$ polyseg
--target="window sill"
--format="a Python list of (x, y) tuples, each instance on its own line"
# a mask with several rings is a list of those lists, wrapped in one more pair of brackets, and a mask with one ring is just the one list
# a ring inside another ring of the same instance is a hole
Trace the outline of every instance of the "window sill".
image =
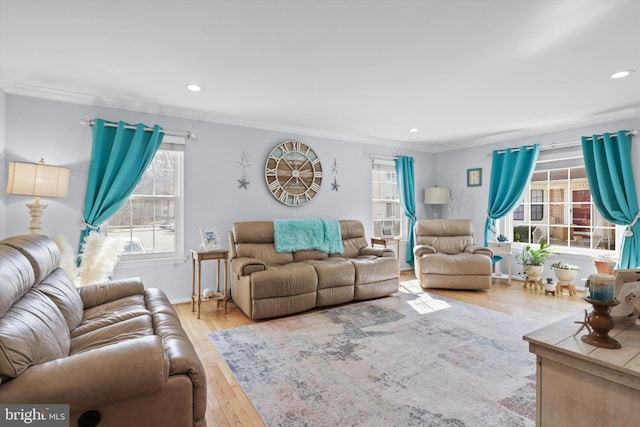
[[(605, 254), (612, 254), (617, 259), (618, 254), (614, 251), (601, 250), (576, 247), (570, 247), (551, 245), (550, 247), (552, 251), (558, 254), (568, 255), (572, 255), (590, 257), (594, 259), (599, 257)], [(525, 249), (528, 244), (520, 242), (512, 242), (512, 252), (515, 254), (521, 252)], [(532, 248), (537, 248), (540, 246), (537, 244), (532, 244)]]
[(143, 258), (125, 259), (121, 258), (119, 262), (117, 263), (117, 267), (122, 268), (129, 268), (144, 267), (165, 265), (169, 265), (182, 264), (187, 262), (187, 257), (183, 256), (179, 256), (175, 256), (165, 257), (158, 256), (151, 258)]

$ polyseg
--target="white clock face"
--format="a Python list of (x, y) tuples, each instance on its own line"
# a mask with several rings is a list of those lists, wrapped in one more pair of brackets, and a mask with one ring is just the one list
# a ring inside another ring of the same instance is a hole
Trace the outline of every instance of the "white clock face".
[(268, 157), (265, 168), (265, 177), (267, 186), (274, 197), (282, 203), (289, 206), (301, 206), (312, 200), (319, 192), (323, 176), (320, 160), (316, 154), (308, 145), (295, 141), (286, 141), (279, 144), (273, 149)]

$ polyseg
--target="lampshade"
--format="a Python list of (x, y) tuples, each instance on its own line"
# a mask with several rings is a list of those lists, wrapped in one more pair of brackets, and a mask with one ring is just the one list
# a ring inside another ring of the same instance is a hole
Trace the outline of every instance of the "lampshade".
[(448, 204), (450, 200), (450, 192), (448, 188), (444, 187), (430, 187), (425, 189), (424, 204)]
[(70, 170), (66, 168), (45, 164), (43, 160), (36, 164), (32, 163), (9, 162), (8, 167), (8, 180), (6, 190), (6, 194), (22, 195), (53, 198), (62, 197), (67, 197), (68, 193), (69, 176)]

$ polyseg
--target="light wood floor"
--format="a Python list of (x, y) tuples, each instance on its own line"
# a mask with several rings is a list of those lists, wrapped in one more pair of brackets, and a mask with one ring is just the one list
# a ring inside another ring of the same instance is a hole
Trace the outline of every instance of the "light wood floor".
[[(183, 325), (192, 341), (205, 369), (208, 382), (207, 423), (208, 427), (221, 426), (264, 426), (264, 424), (207, 335), (210, 332), (256, 323), (245, 316), (231, 301), (228, 305), (228, 313), (224, 314), (222, 307), (218, 309), (213, 301), (201, 304), (201, 319), (197, 321), (195, 313), (191, 313), (191, 303), (179, 304), (175, 306)], [(511, 286), (496, 281), (489, 291), (464, 291), (430, 290), (430, 292), (518, 317), (541, 319), (547, 324), (588, 308), (588, 304), (583, 301), (581, 292), (571, 297), (567, 295), (545, 295), (543, 291), (534, 291), (530, 289), (523, 289), (520, 282), (514, 280)], [(402, 273), (400, 292), (412, 292), (421, 291), (413, 275)]]

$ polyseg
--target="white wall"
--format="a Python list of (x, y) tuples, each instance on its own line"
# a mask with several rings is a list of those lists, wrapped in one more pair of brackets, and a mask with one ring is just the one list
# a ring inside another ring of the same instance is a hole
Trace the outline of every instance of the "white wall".
[[(6, 96), (4, 92), (0, 90), (0, 171), (2, 172), (0, 178), (0, 188), (2, 189), (6, 188), (6, 151)], [(6, 222), (5, 192), (1, 190), (0, 195), (0, 236), (4, 236), (6, 232)]]
[[(221, 124), (46, 100), (9, 94), (6, 98), (6, 157), (0, 165), (2, 178), (6, 184), (6, 161), (37, 162), (42, 156), (48, 163), (71, 168), (71, 181), (68, 199), (48, 199), (42, 222), (42, 233), (52, 236), (63, 234), (74, 246), (78, 241), (82, 219), (81, 214), (91, 149), (91, 128), (79, 125), (80, 119), (101, 118), (114, 121), (123, 120), (130, 123), (160, 124), (165, 130), (192, 131), (198, 139), (187, 142), (185, 154), (185, 251), (200, 245), (199, 228), (206, 226), (215, 227), (225, 238), (222, 243), (226, 247), (226, 232), (235, 221), (318, 216), (339, 219), (359, 219), (365, 224), (367, 236), (371, 236), (372, 219), (371, 196), (371, 154), (390, 155), (404, 154), (415, 157), (417, 218), (425, 219), (427, 211), (423, 201), (423, 188), (433, 184), (434, 170), (434, 155), (418, 152), (401, 152), (385, 147)], [(313, 201), (301, 207), (287, 207), (276, 201), (267, 190), (264, 178), (264, 167), (267, 156), (274, 146), (287, 139), (299, 140), (312, 147), (320, 157), (325, 174), (321, 191)], [(144, 267), (118, 267), (113, 277), (141, 276), (146, 285), (162, 288), (173, 301), (187, 299), (190, 295), (191, 261), (178, 264)], [(29, 217), (23, 196), (6, 195), (6, 227), (0, 237), (27, 233)], [(247, 190), (239, 189), (237, 180), (243, 175), (238, 163), (244, 151), (250, 164), (245, 176), (250, 183)], [(333, 174), (330, 168), (337, 159), (339, 192), (332, 191)], [(213, 263), (203, 263), (203, 279), (213, 276)], [(401, 250), (401, 260), (405, 260), (406, 246), (406, 241)], [(403, 262), (402, 269), (411, 268)]]

